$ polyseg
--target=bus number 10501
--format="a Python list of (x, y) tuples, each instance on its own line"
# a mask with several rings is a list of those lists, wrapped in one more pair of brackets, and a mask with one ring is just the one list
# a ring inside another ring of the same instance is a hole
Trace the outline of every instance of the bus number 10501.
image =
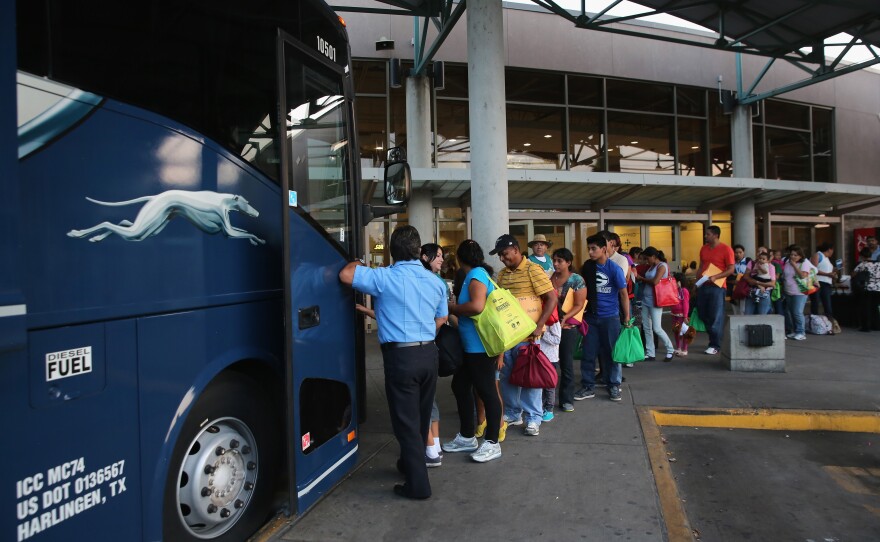
[(319, 36), (317, 37), (318, 51), (334, 62), (336, 62), (336, 48), (328, 43), (328, 42)]

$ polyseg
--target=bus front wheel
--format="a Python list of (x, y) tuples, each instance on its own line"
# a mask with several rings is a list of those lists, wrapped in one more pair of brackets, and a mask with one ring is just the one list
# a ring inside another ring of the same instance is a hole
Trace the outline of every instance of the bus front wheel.
[(273, 481), (277, 479), (280, 446), (277, 414), (254, 380), (244, 375), (220, 375), (202, 395), (186, 419), (174, 450), (166, 486), (163, 514), (164, 540), (244, 540), (259, 528), (268, 516)]

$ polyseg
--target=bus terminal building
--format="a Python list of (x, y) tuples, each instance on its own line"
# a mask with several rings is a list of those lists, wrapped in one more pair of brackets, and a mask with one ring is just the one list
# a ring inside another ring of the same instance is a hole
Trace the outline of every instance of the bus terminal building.
[[(804, 71), (793, 63), (768, 62), (766, 58), (676, 43), (678, 39), (714, 41), (716, 33), (637, 21), (615, 23), (624, 33), (596, 32), (577, 28), (568, 20), (532, 4), (503, 3), (501, 22), (496, 27), (503, 40), (503, 92), (506, 189), (496, 188), (508, 217), (510, 231), (524, 244), (536, 234), (545, 234), (555, 247), (570, 246), (578, 262), (586, 258), (585, 237), (602, 228), (619, 233), (624, 248), (651, 245), (663, 250), (675, 267), (698, 259), (704, 224), (719, 224), (724, 242), (743, 244), (750, 255), (758, 245), (779, 249), (795, 243), (809, 250), (830, 241), (851, 270), (854, 230), (875, 227), (880, 211), (880, 72), (862, 69), (736, 107), (724, 103), (740, 82), (754, 95), (804, 79)], [(464, 239), (473, 236), (485, 247), (495, 238), (474, 229), (482, 216), (493, 213), (493, 189), (477, 195), (471, 154), (488, 127), (473, 125), (470, 73), (481, 73), (479, 51), (470, 53), (467, 20), (477, 2), (472, 2), (432, 58), (444, 68), (434, 77), (407, 77), (420, 54), (419, 20), (411, 16), (343, 11), (351, 41), (361, 164), (365, 184), (380, 178), (385, 148), (403, 145), (409, 149), (414, 191), (408, 213), (370, 224), (366, 233), (372, 262), (389, 263), (383, 243), (393, 225), (403, 221), (417, 226), (426, 242), (433, 238), (448, 252)], [(668, 41), (627, 35), (629, 31), (655, 35)], [(347, 2), (347, 6), (377, 6), (376, 2)]]

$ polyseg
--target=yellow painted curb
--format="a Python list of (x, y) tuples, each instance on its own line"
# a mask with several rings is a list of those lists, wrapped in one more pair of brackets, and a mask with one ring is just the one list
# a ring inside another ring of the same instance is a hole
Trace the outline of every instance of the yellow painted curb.
[(880, 412), (833, 411), (785, 410), (757, 409), (680, 409), (661, 408), (651, 409), (655, 423), (663, 426), (734, 428), (764, 430), (814, 431), (835, 431), (861, 433), (880, 433)]
[(658, 426), (653, 417), (654, 412), (649, 407), (638, 407), (637, 410), (643, 432), (660, 503), (661, 511), (666, 526), (668, 542), (694, 542), (694, 536), (681, 501), (667, 458), (666, 451)]
[[(880, 412), (753, 409), (702, 409), (659, 407), (636, 407), (643, 432), (669, 542), (694, 542), (695, 538), (680, 497), (670, 466), (664, 441), (660, 433), (660, 426), (724, 428), (800, 431), (834, 431), (860, 433), (880, 433)], [(880, 515), (880, 509), (872, 511)]]

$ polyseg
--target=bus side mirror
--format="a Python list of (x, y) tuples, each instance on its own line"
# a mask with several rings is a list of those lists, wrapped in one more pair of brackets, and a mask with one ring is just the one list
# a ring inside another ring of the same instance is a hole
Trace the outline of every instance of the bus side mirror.
[[(384, 199), (385, 205), (372, 205), (364, 202), (362, 209), (362, 215), (363, 225), (367, 225), (373, 219), (402, 212), (404, 205), (408, 202), (411, 192), (411, 172), (407, 162), (405, 150), (399, 146), (388, 150), (384, 176)], [(371, 196), (367, 196), (367, 202)]]
[(409, 199), (411, 190), (411, 172), (408, 164), (406, 161), (405, 151), (399, 147), (388, 150), (388, 159), (386, 163), (384, 175), (384, 185), (385, 203), (388, 205), (403, 205), (407, 203)]

